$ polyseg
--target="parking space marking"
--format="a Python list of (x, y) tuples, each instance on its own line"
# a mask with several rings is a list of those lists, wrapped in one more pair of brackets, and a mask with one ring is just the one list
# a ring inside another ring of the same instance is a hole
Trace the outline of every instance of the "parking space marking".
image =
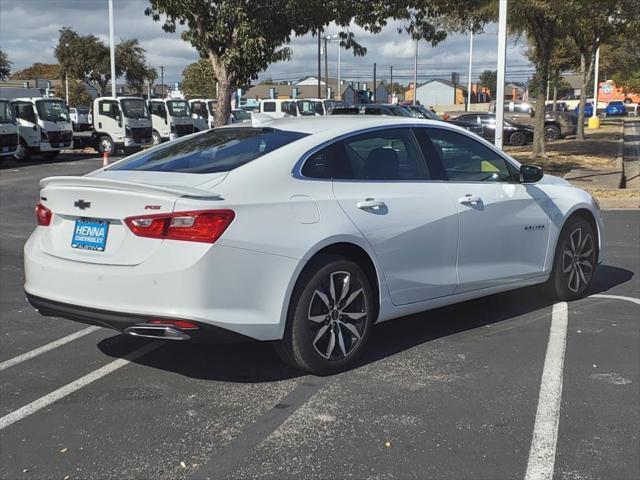
[(91, 333), (100, 329), (102, 327), (91, 326), (42, 346), (7, 360), (0, 363), (0, 371), (28, 360), (75, 340), (83, 337)]
[(601, 294), (595, 294), (588, 297), (593, 298), (614, 299), (627, 301), (640, 305), (640, 299), (632, 297), (615, 295)]
[(568, 306), (566, 302), (553, 304), (551, 327), (543, 371), (531, 447), (525, 476), (525, 480), (552, 480), (553, 477), (562, 391), (564, 362), (568, 321)]
[(122, 358), (116, 360), (66, 385), (0, 418), (0, 430), (1, 430), (22, 419), (57, 401), (87, 385), (125, 366), (134, 360), (160, 347), (165, 342), (156, 341), (147, 344)]

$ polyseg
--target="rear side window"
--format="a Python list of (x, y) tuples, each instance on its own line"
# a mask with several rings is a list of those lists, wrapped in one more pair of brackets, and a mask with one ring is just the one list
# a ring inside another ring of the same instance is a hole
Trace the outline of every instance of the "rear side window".
[(405, 128), (386, 129), (350, 137), (320, 151), (309, 158), (305, 163), (301, 172), (303, 176), (310, 178), (324, 178), (384, 181), (426, 180), (430, 178), (423, 156), (411, 129)]
[(276, 110), (275, 106), (276, 108), (275, 102), (264, 102), (263, 105), (263, 111), (266, 112), (275, 112)]
[(205, 132), (199, 135), (181, 140), (168, 143), (164, 146), (136, 155), (113, 167), (109, 170), (128, 170), (194, 173), (201, 174), (230, 171), (251, 161), (308, 135), (305, 133), (264, 128), (225, 128)]

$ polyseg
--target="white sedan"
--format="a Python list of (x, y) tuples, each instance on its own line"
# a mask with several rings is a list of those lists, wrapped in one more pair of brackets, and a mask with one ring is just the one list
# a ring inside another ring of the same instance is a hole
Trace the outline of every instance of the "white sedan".
[(522, 165), (484, 140), (456, 126), (440, 122), (397, 117), (330, 117), (276, 120), (259, 126), (226, 127), (195, 134), (139, 153), (82, 177), (50, 177), (41, 181), (40, 200), (36, 208), (38, 226), (25, 245), (25, 291), (30, 302), (40, 313), (114, 328), (127, 334), (176, 340), (236, 338), (274, 341), (282, 358), (307, 371), (325, 375), (343, 369), (363, 352), (373, 324), (422, 311), (529, 285), (542, 284), (555, 296), (568, 301), (580, 297), (592, 281), (596, 264), (602, 260), (602, 220), (595, 199), (561, 179), (544, 175), (538, 167)]

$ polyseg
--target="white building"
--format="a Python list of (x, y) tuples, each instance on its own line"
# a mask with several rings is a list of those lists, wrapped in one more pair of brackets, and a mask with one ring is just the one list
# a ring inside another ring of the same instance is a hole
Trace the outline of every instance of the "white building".
[(416, 99), (420, 104), (428, 107), (434, 105), (444, 105), (463, 104), (466, 97), (466, 88), (463, 84), (453, 83), (452, 81), (441, 79), (434, 79), (418, 86), (416, 90)]

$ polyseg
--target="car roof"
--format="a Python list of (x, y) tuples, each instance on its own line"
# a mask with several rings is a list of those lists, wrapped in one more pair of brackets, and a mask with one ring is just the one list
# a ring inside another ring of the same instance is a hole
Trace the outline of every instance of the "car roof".
[(313, 134), (329, 131), (357, 130), (364, 128), (373, 128), (391, 125), (396, 125), (400, 126), (405, 125), (428, 124), (441, 126), (443, 122), (408, 117), (345, 115), (343, 116), (320, 116), (298, 117), (286, 117), (270, 121), (255, 123), (251, 126), (258, 127), (267, 127), (304, 133)]

